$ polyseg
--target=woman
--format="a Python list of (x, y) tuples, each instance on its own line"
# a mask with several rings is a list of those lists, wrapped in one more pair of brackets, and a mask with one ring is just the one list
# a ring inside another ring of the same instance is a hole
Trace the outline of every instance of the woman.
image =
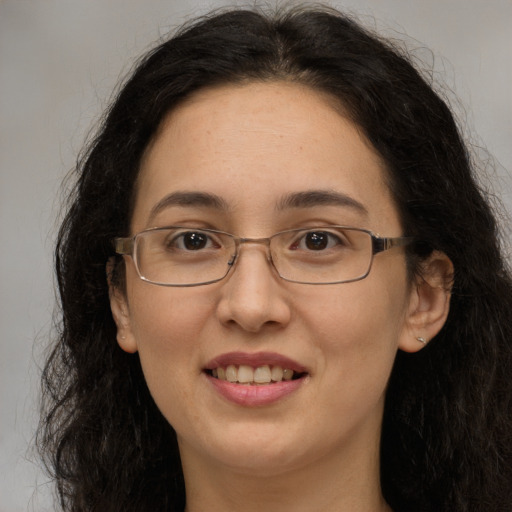
[(475, 181), (470, 159), (449, 109), (403, 55), (340, 14), (326, 9), (301, 9), (272, 16), (250, 11), (232, 11), (198, 20), (144, 57), (108, 112), (98, 136), (78, 166), (78, 181), (55, 251), (63, 317), (59, 341), (45, 368), (46, 412), (39, 439), (57, 483), (63, 510), (161, 510), (448, 511), (507, 510), (512, 505), (511, 480), (511, 275), (499, 248), (499, 233), (490, 207)]

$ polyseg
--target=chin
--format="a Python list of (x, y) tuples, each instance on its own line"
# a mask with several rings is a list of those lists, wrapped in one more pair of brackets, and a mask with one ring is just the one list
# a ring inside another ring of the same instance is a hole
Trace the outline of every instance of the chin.
[[(325, 442), (325, 436), (320, 436), (316, 443), (308, 443), (304, 441), (312, 437), (292, 431), (281, 424), (262, 425), (261, 421), (256, 424), (248, 422), (238, 422), (230, 428), (223, 427), (221, 431), (217, 431), (215, 436), (203, 436), (200, 444), (196, 444), (194, 452), (202, 458), (206, 455), (211, 460), (238, 473), (259, 476), (268, 476), (281, 474), (298, 468), (307, 464), (330, 450)], [(180, 450), (188, 452), (191, 445), (189, 440), (179, 437)]]

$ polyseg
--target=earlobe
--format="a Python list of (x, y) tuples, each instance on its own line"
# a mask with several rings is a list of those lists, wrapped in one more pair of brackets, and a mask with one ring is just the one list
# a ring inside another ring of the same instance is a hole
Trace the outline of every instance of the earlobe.
[(111, 258), (107, 264), (107, 277), (109, 289), (109, 294), (111, 311), (117, 328), (117, 341), (121, 349), (129, 353), (133, 353), (137, 352), (137, 345), (132, 332), (128, 305), (125, 294), (122, 290), (112, 282), (112, 272), (114, 263)]
[(422, 265), (421, 272), (412, 285), (407, 317), (400, 337), (399, 348), (407, 352), (416, 352), (425, 347), (431, 339), (435, 337), (445, 324), (449, 312), (451, 292), (453, 281), (453, 265), (450, 259), (443, 253), (435, 250)]

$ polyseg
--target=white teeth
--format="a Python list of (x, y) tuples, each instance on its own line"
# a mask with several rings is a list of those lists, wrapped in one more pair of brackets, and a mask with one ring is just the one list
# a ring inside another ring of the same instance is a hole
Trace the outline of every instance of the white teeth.
[(289, 369), (284, 369), (283, 372), (283, 379), (287, 381), (291, 380), (293, 376), (293, 371)]
[(212, 376), (222, 380), (226, 380), (233, 383), (248, 384), (269, 384), (272, 382), (291, 381), (294, 375), (294, 371), (290, 369), (284, 369), (279, 366), (274, 366), (264, 365), (256, 368), (246, 365), (241, 365), (238, 367), (234, 365), (229, 365), (225, 368), (223, 367), (218, 367), (211, 370)]
[(239, 369), (238, 370), (238, 382), (241, 383), (249, 383), (254, 381), (254, 371), (252, 367), (245, 365), (240, 365)]
[(230, 382), (237, 382), (238, 378), (238, 373), (237, 368), (233, 365), (229, 365), (226, 369), (225, 374), (226, 380)]
[(270, 368), (268, 365), (264, 365), (266, 366), (259, 367), (254, 370), (254, 382), (259, 383), (270, 383), (272, 379), (271, 378), (271, 373)]
[(283, 369), (279, 366), (274, 366), (272, 369), (271, 373), (271, 377), (272, 381), (280, 382), (283, 378)]

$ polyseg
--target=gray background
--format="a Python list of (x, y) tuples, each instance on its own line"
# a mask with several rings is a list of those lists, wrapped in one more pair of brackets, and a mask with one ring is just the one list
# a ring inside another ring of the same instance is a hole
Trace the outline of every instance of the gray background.
[[(112, 88), (129, 69), (132, 61), (168, 30), (188, 19), (227, 2), (132, 0), (0, 0), (0, 433), (0, 512), (52, 510), (46, 478), (40, 470), (31, 446), (37, 414), (38, 379), (44, 348), (50, 337), (55, 292), (51, 267), (51, 255), (59, 212), (61, 181), (71, 167), (86, 135), (107, 103)], [(491, 182), (512, 212), (512, 99), (510, 94), (512, 79), (512, 0), (361, 0), (330, 3), (360, 14), (364, 22), (389, 36), (406, 40), (409, 47), (415, 49), (420, 57), (434, 63), (435, 76), (457, 95), (450, 97), (454, 107), (461, 115), (463, 128), (476, 146), (486, 148), (496, 161), (496, 169)], [(245, 1), (230, 5), (247, 5)]]

